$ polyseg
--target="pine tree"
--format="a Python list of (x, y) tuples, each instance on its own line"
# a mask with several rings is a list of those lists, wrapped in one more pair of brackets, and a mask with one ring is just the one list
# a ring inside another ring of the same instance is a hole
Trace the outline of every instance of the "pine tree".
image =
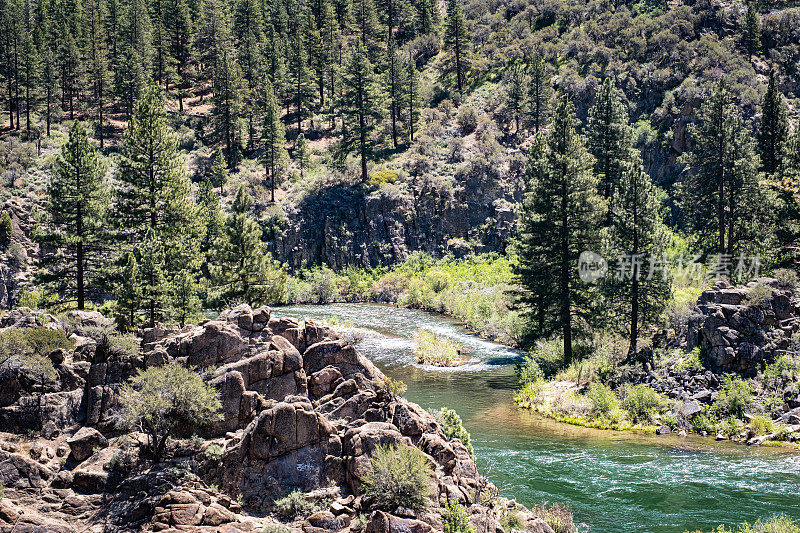
[(706, 98), (700, 110), (698, 123), (690, 125), (689, 134), (695, 148), (683, 159), (690, 167), (683, 188), (683, 210), (699, 241), (698, 246), (702, 252), (727, 255), (758, 251), (769, 239), (770, 216), (765, 212), (770, 202), (764, 189), (760, 187), (759, 159), (756, 154), (752, 134), (745, 125), (741, 112), (735, 104), (724, 82), (720, 81), (713, 93)]
[(118, 55), (118, 63), (114, 65), (115, 73), (115, 91), (123, 103), (129, 123), (129, 129), (132, 129), (132, 120), (135, 104), (147, 84), (148, 75), (151, 69), (153, 51), (152, 44), (152, 28), (147, 8), (143, 0), (132, 0), (130, 6), (125, 10), (120, 29), (121, 39)]
[(308, 144), (304, 134), (300, 134), (296, 139), (294, 151), (294, 158), (300, 170), (301, 177), (305, 177), (305, 170), (310, 166), (310, 157)]
[(20, 46), (21, 50), (21, 70), (20, 75), (24, 90), (26, 128), (26, 140), (30, 141), (32, 129), (31, 124), (31, 113), (35, 111), (35, 108), (38, 97), (40, 62), (38, 51), (33, 39), (32, 33), (25, 29), (21, 34)]
[(387, 56), (387, 84), (390, 108), (391, 126), (391, 134), (394, 149), (398, 149), (398, 124), (403, 106), (403, 94), (408, 84), (405, 78), (408, 74), (407, 70), (403, 68), (402, 60), (396, 50), (396, 44), (394, 38), (390, 36), (388, 45)]
[(210, 179), (212, 184), (219, 189), (219, 194), (221, 197), (224, 193), (224, 187), (227, 183), (229, 179), (228, 165), (223, 152), (217, 152), (213, 162)]
[(606, 200), (611, 200), (619, 187), (623, 171), (630, 157), (631, 145), (631, 132), (625, 98), (619, 90), (615, 88), (611, 79), (606, 77), (597, 94), (594, 103), (589, 112), (587, 148), (595, 159), (594, 171), (600, 181), (600, 192)]
[(103, 23), (103, 17), (98, 0), (88, 0), (88, 49), (86, 55), (90, 62), (89, 68), (91, 80), (93, 102), (97, 111), (98, 123), (97, 130), (101, 150), (104, 146), (104, 126), (103, 113), (107, 89), (110, 83), (110, 73), (108, 67), (108, 59), (106, 47), (105, 27)]
[(43, 45), (43, 51), (41, 54), (42, 60), (40, 64), (41, 73), (40, 71), (41, 88), (44, 94), (46, 133), (48, 137), (50, 136), (53, 110), (53, 100), (57, 89), (58, 81), (58, 70), (55, 64), (55, 58), (49, 46)]
[(622, 171), (609, 211), (612, 215), (606, 256), (620, 258), (616, 276), (605, 276), (601, 283), (604, 294), (611, 304), (608, 308), (612, 315), (612, 321), (621, 328), (630, 343), (628, 357), (632, 358), (637, 352), (640, 332), (645, 326), (657, 323), (670, 297), (670, 282), (666, 271), (658, 268), (658, 263), (663, 257), (667, 247), (667, 230), (660, 217), (660, 204), (658, 191), (643, 169), (640, 155), (630, 147), (630, 155), (622, 164)]
[(407, 122), (409, 141), (413, 143), (414, 137), (414, 127), (419, 117), (419, 77), (414, 59), (409, 55), (405, 60), (403, 68), (407, 74), (405, 78), (406, 85), (403, 89), (403, 93), (405, 104), (407, 111)]
[(417, 12), (417, 24), (418, 32), (423, 35), (436, 31), (439, 21), (440, 16), (438, 8), (438, 4), (436, 0), (420, 0), (416, 2)]
[(761, 45), (761, 23), (757, 8), (754, 2), (749, 2), (747, 8), (741, 28), (741, 36), (743, 45), (750, 57), (758, 51)]
[(776, 174), (782, 175), (785, 168), (786, 145), (789, 137), (789, 125), (787, 117), (787, 109), (782, 95), (777, 86), (774, 72), (771, 72), (768, 85), (761, 108), (761, 119), (757, 133), (759, 153), (761, 157), (762, 169), (769, 177)]
[(520, 132), (520, 124), (521, 118), (527, 106), (527, 92), (530, 85), (530, 82), (524, 69), (520, 64), (515, 62), (508, 69), (505, 78), (504, 104), (506, 108), (513, 118), (515, 127), (515, 132), (518, 136)]
[(87, 287), (91, 286), (91, 275), (101, 259), (100, 255), (104, 234), (104, 216), (107, 197), (104, 181), (105, 169), (95, 149), (90, 145), (86, 131), (80, 123), (75, 121), (70, 129), (69, 138), (56, 162), (47, 193), (47, 210), (49, 223), (40, 234), (40, 241), (47, 244), (54, 249), (54, 253), (44, 260), (43, 282), (56, 282), (59, 293), (66, 297), (75, 296), (78, 309), (85, 309)]
[[(15, 113), (18, 108), (18, 100), (15, 96), (15, 87), (19, 79), (19, 43), (22, 25), (20, 23), (21, 3), (17, 0), (11, 0), (0, 3), (0, 52), (2, 52), (2, 61), (0, 61), (0, 74), (6, 83), (6, 98), (8, 103), (9, 125), (10, 130), (15, 128)], [(17, 130), (21, 126), (17, 122)]]
[[(330, 106), (333, 106), (334, 95), (336, 88), (337, 70), (341, 60), (342, 39), (341, 30), (336, 15), (334, 7), (331, 1), (326, 0), (322, 2), (321, 17), (322, 54), (325, 65), (325, 71), (328, 77), (327, 86), (329, 98)], [(321, 92), (320, 99), (320, 106), (324, 108), (325, 104), (324, 96)]]
[(538, 142), (532, 157), (529, 173), (530, 184), (524, 199), (517, 243), (519, 263), (514, 270), (522, 289), (519, 299), (528, 314), (537, 323), (534, 327), (537, 336), (546, 337), (559, 330), (563, 336), (565, 364), (570, 364), (572, 360), (574, 334), (588, 319), (591, 297), (590, 285), (579, 280), (577, 265), (579, 254), (586, 250), (592, 250), (599, 242), (599, 222), (606, 209), (605, 202), (597, 193), (598, 180), (592, 173), (592, 158), (585, 148), (585, 141), (576, 130), (578, 124), (572, 104), (565, 95), (557, 99), (551, 126), (543, 142)]
[(328, 65), (327, 48), (324, 46), (323, 37), (317, 26), (316, 18), (311, 9), (306, 9), (304, 26), (305, 44), (309, 61), (310, 70), (312, 71), (317, 90), (317, 95), (320, 101), (320, 106), (324, 106), (326, 78), (326, 73)]
[(220, 304), (227, 306), (243, 302), (253, 306), (264, 303), (279, 302), (285, 286), (284, 273), (265, 253), (261, 237), (262, 233), (256, 221), (251, 214), (253, 200), (240, 185), (225, 227), (225, 241), (220, 247), (219, 267), (214, 270)]
[(195, 277), (189, 270), (181, 270), (175, 277), (170, 286), (170, 314), (173, 319), (177, 320), (180, 327), (182, 328), (190, 318), (198, 314), (201, 308), (201, 303), (198, 294), (199, 286)]
[(367, 57), (365, 47), (358, 42), (351, 52), (343, 79), (343, 90), (340, 106), (343, 128), (341, 139), (338, 148), (338, 159), (343, 162), (349, 154), (357, 153), (360, 159), (362, 183), (368, 179), (367, 162), (373, 155), (376, 142), (374, 134), (382, 117), (382, 108), (383, 96), (374, 74), (373, 68)]
[[(185, 235), (192, 214), (189, 199), (189, 185), (183, 160), (177, 147), (177, 140), (165, 117), (163, 101), (156, 86), (148, 86), (135, 107), (131, 131), (123, 138), (117, 178), (119, 183), (114, 213), (118, 227), (131, 243), (137, 244), (142, 242), (147, 231), (153, 229), (157, 237), (166, 241), (182, 235), (182, 240), (189, 237)], [(145, 268), (140, 261), (140, 269)]]
[(354, 0), (353, 5), (353, 12), (356, 24), (357, 34), (360, 39), (363, 46), (368, 49), (373, 50), (373, 43), (380, 39), (381, 31), (380, 25), (378, 19), (374, 0)]
[(466, 75), (469, 65), (469, 55), (470, 37), (465, 18), (461, 6), (460, 0), (448, 0), (444, 34), (444, 48), (449, 51), (451, 56), (449, 63), (448, 71), (454, 73), (456, 78), (456, 86), (459, 94), (463, 94), (464, 86), (466, 82)]
[(256, 106), (258, 78), (261, 67), (261, 48), (264, 41), (263, 24), (259, 2), (255, 0), (240, 0), (236, 3), (234, 22), (234, 30), (238, 43), (238, 61), (243, 76), (242, 92), (243, 108), (248, 122), (248, 150), (252, 151), (255, 147), (256, 137)]
[(135, 254), (131, 251), (125, 253), (123, 260), (123, 265), (119, 284), (116, 291), (118, 309), (120, 313), (117, 318), (121, 331), (131, 330), (136, 324), (136, 315), (141, 308), (142, 304), (142, 294), (139, 275), (138, 264)]
[[(197, 194), (197, 215), (201, 233), (199, 249), (201, 256), (200, 270), (205, 278), (210, 279), (212, 270), (211, 266), (214, 262), (214, 253), (218, 240), (222, 237), (224, 220), (220, 205), (220, 199), (210, 178), (206, 176), (200, 183)], [(226, 170), (223, 163), (222, 168)]]
[(139, 264), (139, 289), (141, 293), (142, 303), (146, 311), (149, 327), (154, 327), (157, 319), (164, 316), (169, 287), (165, 274), (166, 264), (164, 246), (153, 228), (149, 227), (139, 248), (140, 257)]
[(529, 114), (535, 132), (538, 133), (547, 121), (549, 114), (549, 103), (552, 93), (549, 75), (547, 71), (546, 64), (541, 56), (535, 55), (530, 62), (528, 66), (530, 82), (528, 94), (528, 104), (530, 108)]
[(184, 113), (184, 100), (191, 76), (190, 71), (190, 61), (193, 55), (193, 25), (187, 0), (175, 0), (171, 4), (171, 13), (169, 17), (172, 47), (171, 52), (175, 62), (175, 86), (179, 108), (179, 115)]
[(280, 110), (271, 85), (268, 80), (263, 83), (264, 99), (264, 108), (263, 112), (264, 120), (262, 131), (263, 150), (262, 161), (265, 168), (265, 177), (270, 189), (272, 203), (276, 202), (274, 194), (276, 185), (279, 181), (278, 174), (281, 170), (287, 157), (285, 146), (286, 142), (284, 128), (280, 118)]
[(228, 164), (232, 169), (239, 159), (239, 141), (237, 137), (238, 119), (242, 109), (242, 91), (243, 87), (240, 68), (235, 59), (233, 47), (227, 39), (219, 45), (217, 65), (214, 72), (214, 87), (212, 117), (217, 135), (223, 143), (225, 148), (225, 154)]
[(308, 67), (308, 59), (304, 35), (301, 26), (297, 24), (297, 27), (290, 36), (288, 64), (288, 83), (290, 87), (289, 92), (295, 108), (295, 118), (298, 134), (302, 132), (302, 122), (309, 114), (308, 102), (314, 95), (314, 90), (312, 86), (310, 71)]
[(62, 108), (69, 111), (69, 119), (74, 121), (75, 115), (75, 102), (78, 97), (78, 89), (82, 77), (84, 64), (81, 59), (81, 55), (75, 37), (72, 33), (68, 31), (61, 42), (60, 51), (60, 62), (61, 74), (59, 78), (61, 82), (62, 90)]

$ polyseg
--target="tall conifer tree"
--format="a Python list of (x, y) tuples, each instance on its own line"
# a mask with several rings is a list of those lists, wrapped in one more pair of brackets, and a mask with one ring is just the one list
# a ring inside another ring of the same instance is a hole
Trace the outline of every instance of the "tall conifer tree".
[(283, 125), (280, 118), (280, 109), (269, 81), (265, 81), (263, 86), (264, 96), (264, 122), (262, 130), (263, 148), (262, 162), (265, 168), (265, 175), (271, 194), (271, 202), (275, 203), (275, 188), (278, 181), (278, 175), (286, 159), (285, 136)]
[(783, 96), (777, 86), (774, 70), (770, 75), (768, 86), (761, 108), (761, 118), (757, 133), (759, 153), (761, 157), (762, 169), (767, 175), (772, 176), (776, 174), (781, 175), (785, 169), (786, 148), (789, 137), (789, 128), (786, 105)]
[(54, 252), (44, 259), (43, 280), (47, 282), (56, 282), (58, 292), (67, 297), (75, 297), (78, 309), (84, 309), (94, 269), (99, 267), (101, 247), (104, 240), (104, 217), (107, 201), (107, 193), (104, 182), (105, 169), (99, 156), (89, 142), (86, 130), (76, 120), (71, 127), (67, 143), (63, 146), (54, 168), (48, 188), (47, 201), (48, 224), (39, 235), (41, 241), (51, 246)]
[(352, 153), (356, 153), (360, 161), (362, 182), (366, 182), (368, 177), (367, 162), (373, 155), (376, 142), (374, 134), (382, 116), (383, 95), (377, 82), (372, 65), (368, 59), (364, 46), (359, 41), (351, 52), (343, 79), (343, 92), (340, 107), (343, 124), (343, 130), (338, 149), (340, 162)]
[(514, 269), (522, 288), (520, 300), (537, 326), (535, 335), (545, 337), (559, 331), (564, 341), (565, 364), (572, 362), (574, 337), (591, 319), (591, 285), (578, 279), (578, 257), (585, 250), (596, 250), (599, 245), (599, 223), (606, 209), (605, 202), (597, 193), (598, 180), (592, 173), (592, 158), (585, 147), (585, 141), (576, 129), (578, 125), (573, 106), (566, 95), (562, 95), (557, 100), (550, 129), (543, 142), (539, 142), (532, 156), (529, 174), (530, 184), (524, 200), (517, 244), (520, 264)]

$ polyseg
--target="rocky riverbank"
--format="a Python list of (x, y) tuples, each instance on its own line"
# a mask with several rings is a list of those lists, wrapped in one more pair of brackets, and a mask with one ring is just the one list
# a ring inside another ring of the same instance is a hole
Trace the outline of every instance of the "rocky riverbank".
[(595, 361), (584, 379), (566, 379), (562, 376), (547, 380), (535, 372), (538, 363), (530, 358), (522, 369), (535, 377), (523, 383), (517, 398), (518, 404), (565, 422), (605, 429), (631, 429), (660, 433), (695, 433), (754, 444), (786, 445), (797, 448), (800, 438), (800, 291), (773, 278), (761, 278), (745, 286), (734, 287), (721, 280), (702, 293), (684, 325), (655, 334), (651, 344), (640, 351), (636, 358), (614, 365)]
[[(65, 319), (27, 309), (17, 310), (0, 319), (0, 336), (14, 330), (60, 330), (70, 342), (47, 351), (54, 373), (38, 374), (12, 357), (4, 361), (0, 375), (0, 426), (0, 481), (4, 488), (0, 505), (0, 531), (33, 531), (43, 527), (48, 531), (300, 531), (441, 531), (458, 503), (468, 518), (464, 527), (480, 532), (499, 532), (512, 521), (515, 528), (542, 532), (553, 531), (543, 519), (500, 495), (494, 485), (478, 471), (468, 450), (458, 438), (451, 438), (439, 419), (399, 396), (399, 387), (331, 329), (316, 322), (272, 318), (269, 309), (240, 306), (193, 327), (145, 329), (133, 348), (112, 332), (110, 321), (96, 313), (71, 312)], [(145, 454), (143, 434), (121, 432), (116, 419), (122, 384), (141, 369), (177, 363), (196, 369), (221, 395), (223, 417), (207, 429), (185, 428), (180, 439), (173, 439), (165, 457), (157, 463)], [(377, 449), (393, 445), (413, 447), (424, 455), (429, 482), (427, 504), (420, 508), (384, 508), (364, 491), (364, 483), (373, 468), (371, 458)]]

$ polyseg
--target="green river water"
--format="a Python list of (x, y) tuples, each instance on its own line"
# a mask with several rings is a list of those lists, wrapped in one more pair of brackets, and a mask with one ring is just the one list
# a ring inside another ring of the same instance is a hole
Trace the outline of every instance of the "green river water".
[[(502, 491), (528, 507), (544, 501), (569, 503), (577, 521), (588, 525), (593, 533), (648, 532), (668, 533), (709, 529), (720, 523), (732, 525), (782, 513), (800, 519), (800, 454), (768, 448), (751, 448), (698, 437), (646, 436), (573, 427), (516, 408), (512, 400), (514, 385), (513, 364), (519, 353), (509, 348), (472, 336), (451, 319), (425, 312), (370, 304), (334, 304), (321, 306), (307, 305), (275, 308), (275, 315), (324, 319), (335, 318), (372, 331), (357, 347), (389, 376), (403, 380), (409, 386), (405, 397), (427, 409), (449, 407), (457, 410), (472, 438), (479, 467)], [(455, 369), (424, 368), (413, 363), (413, 332), (423, 328), (453, 338), (471, 349), (474, 363)]]

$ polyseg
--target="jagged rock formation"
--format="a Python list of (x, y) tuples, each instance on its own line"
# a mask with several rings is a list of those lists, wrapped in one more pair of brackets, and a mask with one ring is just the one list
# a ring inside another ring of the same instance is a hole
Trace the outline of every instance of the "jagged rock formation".
[[(794, 334), (800, 330), (800, 297), (788, 288), (780, 288), (777, 279), (763, 278), (744, 287), (735, 288), (722, 281), (717, 282), (712, 289), (704, 291), (699, 298), (697, 306), (690, 317), (686, 337), (687, 349), (698, 347), (705, 352), (713, 370), (720, 372), (736, 372), (746, 375), (753, 375), (767, 363), (772, 362), (777, 354), (789, 348)], [(759, 284), (770, 292), (761, 301), (753, 303), (748, 299)]]
[[(42, 524), (50, 530), (256, 531), (273, 522), (274, 501), (296, 489), (327, 504), (317, 513), (298, 519), (291, 527), (316, 532), (339, 530), (398, 531), (430, 531), (443, 528), (437, 510), (451, 499), (466, 505), (473, 523), (480, 532), (501, 531), (497, 513), (514, 504), (497, 496), (495, 487), (480, 475), (466, 447), (456, 439), (448, 441), (436, 417), (391, 392), (377, 368), (329, 328), (315, 322), (273, 318), (268, 308), (253, 310), (243, 305), (195, 326), (144, 330), (141, 353), (126, 356), (85, 335), (106, 320), (97, 313), (72, 313), (74, 349), (50, 358), (57, 362), (58, 378), (38, 388), (24, 382), (20, 369), (0, 375), (3, 391), (14, 383), (15, 393), (4, 393), (0, 416), (5, 434), (0, 435), (0, 479), (7, 491), (0, 503), (0, 531), (33, 531), (33, 524)], [(112, 426), (119, 386), (138, 369), (173, 362), (195, 367), (221, 394), (225, 419), (204, 431), (205, 441), (180, 441), (166, 462), (154, 465), (138, 454), (143, 435), (120, 435)], [(376, 446), (399, 443), (416, 446), (432, 464), (430, 508), (421, 512), (402, 510), (396, 516), (375, 510), (362, 493), (363, 476), (371, 469), (369, 458)], [(50, 315), (20, 309), (0, 320), (0, 327), (67, 326)], [(552, 531), (545, 523), (519, 508), (529, 531)], [(41, 401), (46, 408), (28, 416), (33, 401)], [(31, 440), (17, 434), (38, 431), (42, 438)], [(359, 513), (368, 517), (367, 525), (354, 519)], [(70, 401), (54, 401), (64, 394)]]

